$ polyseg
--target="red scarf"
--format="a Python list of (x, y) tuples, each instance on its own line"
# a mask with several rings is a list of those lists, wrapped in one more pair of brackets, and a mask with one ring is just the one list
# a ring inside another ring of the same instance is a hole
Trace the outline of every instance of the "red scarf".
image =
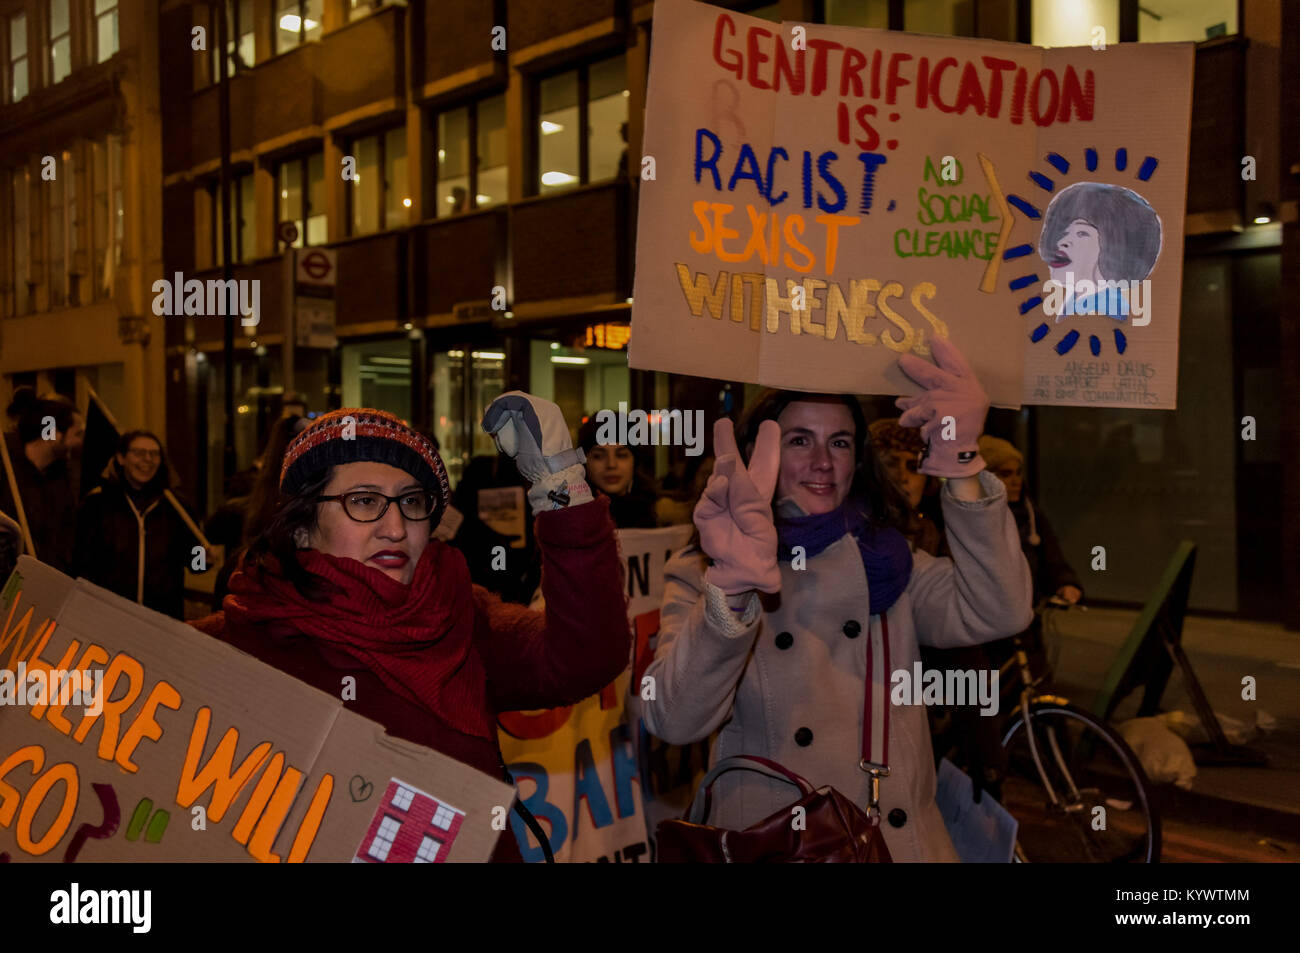
[(418, 562), (410, 585), (403, 585), (381, 571), (350, 558), (332, 556), (313, 550), (298, 551), (300, 565), (323, 583), (311, 599), (303, 596), (286, 578), (269, 573), (235, 572), (223, 606), (228, 622), (237, 626), (264, 625), (272, 639), (302, 635), (314, 640), (329, 664), (345, 668), (350, 657), (380, 678), (388, 688), (463, 733), (487, 739), (494, 738), (494, 719), (485, 701), (486, 673), (474, 645), (475, 609), (467, 564), (458, 550), (432, 539)]

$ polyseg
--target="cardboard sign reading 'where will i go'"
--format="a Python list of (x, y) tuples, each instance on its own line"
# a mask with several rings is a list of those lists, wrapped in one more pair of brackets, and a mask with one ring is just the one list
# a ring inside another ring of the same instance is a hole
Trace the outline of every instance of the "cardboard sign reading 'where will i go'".
[[(340, 697), (330, 696), (192, 628), (23, 556), (6, 586), (0, 605), (0, 861), (333, 861), (337, 862), (486, 861), (505, 825), (514, 791), (509, 785), (424, 747), (388, 736), (379, 724), (345, 710)], [(102, 672), (102, 707), (89, 698), (40, 694), (37, 687), (48, 682), (34, 671)], [(26, 682), (15, 695), (15, 675), (22, 670)]]
[(911, 395), (918, 389), (896, 365), (901, 352), (928, 356), (931, 336), (948, 335), (968, 357), (993, 403), (1175, 408), (1183, 236), (1194, 45), (1187, 43), (1045, 49), (1019, 44), (787, 22), (779, 25), (689, 0), (661, 0), (656, 4), (643, 153), (630, 366), (802, 390)]

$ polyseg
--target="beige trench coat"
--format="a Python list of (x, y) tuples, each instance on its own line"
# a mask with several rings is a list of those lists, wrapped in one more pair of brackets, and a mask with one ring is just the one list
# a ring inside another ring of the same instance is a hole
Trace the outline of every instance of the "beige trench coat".
[[(705, 557), (698, 549), (687, 549), (670, 560), (654, 660), (644, 674), (654, 679), (654, 699), (644, 701), (633, 688), (631, 703), (651, 733), (672, 744), (688, 744), (719, 730), (710, 763), (739, 754), (765, 756), (806, 777), (814, 786), (831, 785), (865, 808), (869, 798), (869, 779), (860, 769), (870, 603), (866, 575), (856, 543), (847, 535), (807, 562), (803, 571), (781, 562), (782, 590), (741, 617), (727, 609), (720, 590), (704, 583)], [(917, 550), (908, 587), (888, 612), (890, 671), (912, 670), (920, 644), (946, 648), (980, 643), (1021, 633), (1032, 620), (1031, 581), (1002, 483), (984, 471), (978, 476), (986, 496), (975, 502), (958, 501), (945, 486), (941, 498), (953, 559), (939, 559)], [(957, 857), (935, 802), (936, 781), (927, 716), (923, 707), (889, 705), (889, 777), (881, 781), (882, 831), (894, 861), (956, 861)], [(790, 805), (799, 796), (796, 788), (751, 772), (731, 771), (715, 783), (709, 824), (741, 830)]]

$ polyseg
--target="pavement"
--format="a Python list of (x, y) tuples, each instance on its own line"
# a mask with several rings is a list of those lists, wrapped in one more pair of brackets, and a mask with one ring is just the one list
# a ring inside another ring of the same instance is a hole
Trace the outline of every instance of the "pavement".
[[(1258, 731), (1245, 743), (1267, 755), (1266, 766), (1201, 764), (1201, 755), (1193, 748), (1198, 764), (1191, 790), (1182, 790), (1169, 783), (1156, 785), (1155, 799), (1163, 817), (1249, 831), (1263, 839), (1300, 840), (1300, 633), (1275, 624), (1189, 615), (1184, 624), (1181, 644), (1214, 711), (1253, 726), (1273, 722), (1270, 730)], [(1057, 613), (1059, 640), (1054, 691), (1090, 711), (1104, 678), (1138, 616), (1138, 610), (1092, 608)], [(1159, 705), (1162, 712), (1181, 710), (1195, 720), (1195, 711), (1179, 667), (1175, 666)], [(1112, 725), (1136, 716), (1141, 689), (1124, 701), (1111, 718)], [(1248, 675), (1255, 678), (1255, 700), (1244, 700), (1242, 681)]]

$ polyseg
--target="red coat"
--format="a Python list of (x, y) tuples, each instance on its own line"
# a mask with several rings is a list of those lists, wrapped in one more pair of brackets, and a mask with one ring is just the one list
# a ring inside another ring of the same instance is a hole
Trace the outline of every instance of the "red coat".
[[(489, 712), (550, 708), (575, 703), (598, 692), (618, 676), (629, 663), (631, 645), (623, 569), (607, 501), (600, 499), (570, 509), (539, 513), (534, 524), (543, 566), (541, 585), (546, 607), (544, 614), (502, 600), (479, 585), (473, 587), (475, 603), (475, 644), (487, 676), (480, 695)], [(197, 628), (331, 695), (339, 694), (343, 671), (356, 677), (356, 700), (343, 701), (348, 708), (383, 725), (390, 734), (431, 748), (500, 779), (503, 775), (502, 755), (495, 737), (490, 741), (460, 733), (389, 690), (373, 672), (363, 668), (340, 669), (326, 662), (311, 639), (270, 640), (260, 626), (228, 627), (224, 611), (191, 623)], [(507, 830), (498, 842), (492, 861), (522, 861), (514, 836)]]

